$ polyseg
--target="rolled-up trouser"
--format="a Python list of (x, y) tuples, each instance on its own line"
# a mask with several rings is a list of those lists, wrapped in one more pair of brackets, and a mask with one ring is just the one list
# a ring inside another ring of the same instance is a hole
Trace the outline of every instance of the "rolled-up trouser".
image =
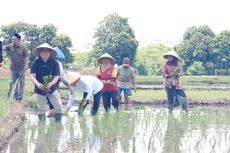
[(62, 103), (61, 100), (60, 95), (56, 89), (52, 94), (47, 95), (47, 97), (43, 95), (36, 94), (36, 98), (38, 107), (38, 114), (45, 114), (46, 112), (46, 101), (47, 99), (45, 98), (49, 97), (48, 98), (53, 106), (54, 106), (55, 113), (62, 113), (63, 109)]
[(184, 91), (185, 90), (179, 89), (174, 88), (176, 87), (168, 88), (167, 87), (165, 88), (166, 92), (168, 101), (168, 107), (169, 109), (173, 109), (175, 107), (179, 105), (181, 105), (183, 109), (188, 109), (187, 97)]

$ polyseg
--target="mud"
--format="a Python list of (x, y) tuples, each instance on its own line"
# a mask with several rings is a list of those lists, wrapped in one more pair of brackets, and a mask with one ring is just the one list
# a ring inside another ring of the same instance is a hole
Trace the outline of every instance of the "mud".
[(18, 132), (18, 128), (22, 125), (24, 120), (25, 120), (25, 114), (24, 112), (25, 104), (16, 103), (14, 104), (13, 104), (9, 110), (4, 116), (2, 120), (0, 122), (0, 151), (6, 146), (8, 142), (11, 137), (16, 132)]

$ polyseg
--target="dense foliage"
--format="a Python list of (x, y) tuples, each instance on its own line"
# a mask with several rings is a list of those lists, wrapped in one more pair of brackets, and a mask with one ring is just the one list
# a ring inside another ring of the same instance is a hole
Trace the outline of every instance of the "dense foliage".
[(94, 35), (95, 40), (95, 44), (93, 48), (92, 58), (97, 58), (104, 53), (108, 53), (113, 56), (116, 60), (116, 62), (118, 65), (122, 64), (122, 60), (124, 57), (128, 57), (131, 59), (131, 63), (134, 64), (134, 62), (138, 45), (138, 41), (135, 38), (134, 32), (130, 26), (128, 22), (128, 18), (124, 18), (115, 13), (107, 16), (104, 19), (99, 25)]
[(230, 69), (229, 71), (230, 63), (230, 59), (229, 55), (230, 51), (230, 31), (224, 31), (219, 34), (216, 35), (207, 25), (202, 25), (204, 26), (196, 27), (191, 27), (187, 29), (183, 36), (183, 40), (180, 44), (176, 46), (176, 50), (179, 54), (182, 60), (184, 65), (183, 69), (185, 73), (192, 75), (223, 75), (230, 74)]
[[(22, 37), (22, 41), (28, 48), (30, 52), (36, 47), (41, 44), (43, 43), (47, 43), (54, 47), (58, 47), (62, 50), (66, 57), (67, 58), (63, 61), (66, 63), (71, 63), (73, 60), (73, 56), (69, 53), (69, 48), (72, 47), (72, 42), (70, 38), (66, 35), (61, 35), (63, 34), (57, 35), (57, 33), (58, 29), (52, 24), (43, 25), (42, 27), (37, 26), (37, 25), (25, 23), (23, 22), (16, 22), (18, 23), (14, 23), (7, 25), (1, 26), (1, 30), (0, 34), (3, 38), (4, 39), (3, 44), (7, 44), (11, 43), (11, 39), (13, 34), (15, 33), (19, 33)], [(30, 62), (32, 62), (35, 58), (31, 53), (30, 56)]]

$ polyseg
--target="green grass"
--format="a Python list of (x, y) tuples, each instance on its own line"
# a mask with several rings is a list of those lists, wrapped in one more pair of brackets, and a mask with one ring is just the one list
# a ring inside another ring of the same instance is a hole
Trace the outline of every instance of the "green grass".
[[(230, 91), (212, 91), (194, 90), (185, 90), (185, 92), (187, 96), (189, 99), (198, 100), (214, 100), (223, 99), (230, 100)], [(165, 90), (139, 90), (135, 93), (134, 91), (133, 94), (131, 97), (132, 100), (139, 100), (143, 101), (148, 100), (165, 100), (167, 99)]]
[[(184, 76), (183, 78), (183, 82), (185, 89), (189, 86), (189, 88), (200, 86), (198, 87), (211, 86), (213, 85), (222, 87), (227, 86), (227, 88), (230, 83), (230, 76)], [(226, 90), (227, 91), (222, 91), (218, 90), (214, 91), (204, 90), (200, 89), (202, 90), (188, 90), (185, 91), (189, 99), (200, 100), (206, 100), (225, 99), (230, 100), (230, 91)], [(10, 105), (11, 105), (9, 98), (7, 97), (7, 93), (9, 89), (10, 78), (9, 77), (5, 77), (0, 79), (0, 113), (0, 120), (3, 115), (10, 109)], [(139, 90), (135, 93), (133, 92), (131, 99), (135, 100), (139, 100), (143, 101), (148, 100), (148, 101), (155, 100), (166, 100), (166, 94), (164, 90)], [(156, 83), (160, 85), (162, 84), (162, 76), (137, 76), (136, 78), (136, 82), (138, 83), (147, 84)], [(25, 100), (32, 102), (36, 104), (35, 100), (32, 96), (33, 94), (34, 86), (29, 78), (27, 76), (25, 86)], [(64, 97), (68, 98), (69, 94), (69, 91), (65, 90), (61, 90), (61, 96)], [(74, 99), (81, 100), (82, 95), (83, 94), (78, 92), (78, 93)]]
[(9, 110), (10, 106), (10, 102), (8, 97), (7, 96), (8, 91), (9, 87), (9, 81), (10, 83), (9, 79), (3, 78), (5, 79), (0, 79), (0, 86), (1, 84), (0, 88), (0, 92), (1, 90), (0, 95), (0, 121), (1, 119), (5, 113)]
[[(0, 95), (0, 121), (3, 116), (10, 108), (13, 103), (8, 96), (9, 85), (10, 83), (10, 79), (9, 77), (5, 77), (0, 79), (0, 92), (1, 90)], [(26, 80), (24, 92), (24, 99), (27, 100), (31, 101), (35, 101), (36, 100), (30, 97), (32, 96), (34, 87), (32, 83), (29, 79), (30, 78), (26, 78)]]

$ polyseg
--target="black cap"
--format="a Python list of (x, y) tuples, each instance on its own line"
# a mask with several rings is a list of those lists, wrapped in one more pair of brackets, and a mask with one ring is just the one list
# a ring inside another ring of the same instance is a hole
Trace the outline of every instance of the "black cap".
[(17, 33), (16, 33), (12, 36), (18, 37), (16, 38), (21, 39), (21, 36)]

